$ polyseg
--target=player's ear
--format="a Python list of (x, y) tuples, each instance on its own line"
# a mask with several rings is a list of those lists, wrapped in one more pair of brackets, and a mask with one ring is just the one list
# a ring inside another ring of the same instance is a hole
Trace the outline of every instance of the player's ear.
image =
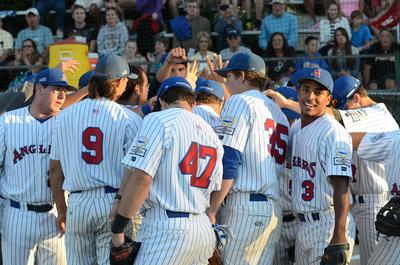
[(142, 91), (140, 89), (140, 85), (136, 84), (134, 87), (134, 90), (135, 94), (139, 96)]
[(360, 103), (361, 99), (361, 96), (357, 93), (355, 93), (352, 97), (352, 101), (355, 103)]
[(329, 107), (332, 100), (332, 95), (328, 95), (328, 102), (326, 106)]

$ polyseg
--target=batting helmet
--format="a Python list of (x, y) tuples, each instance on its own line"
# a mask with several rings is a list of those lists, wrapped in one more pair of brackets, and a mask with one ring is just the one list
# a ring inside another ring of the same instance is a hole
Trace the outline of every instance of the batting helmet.
[[(280, 86), (276, 91), (283, 95), (285, 98), (298, 102), (297, 91), (294, 89), (290, 87), (286, 86)], [(300, 114), (296, 112), (286, 108), (281, 108), (282, 111), (288, 119), (298, 119), (300, 118)]]
[(264, 60), (259, 56), (255, 54), (251, 53), (238, 53), (234, 55), (233, 55), (228, 64), (225, 68), (217, 70), (216, 69), (216, 73), (224, 77), (226, 77), (227, 73), (230, 71), (236, 70), (243, 71), (248, 71), (257, 72), (260, 76), (265, 76), (266, 70), (266, 66)]
[(332, 95), (333, 101), (336, 108), (341, 110), (345, 109), (346, 104), (349, 98), (353, 96), (359, 86), (360, 86), (361, 82), (360, 80), (351, 76), (343, 76), (335, 80)]
[(107, 54), (99, 59), (96, 65), (95, 69), (94, 76), (104, 79), (119, 79), (124, 77), (128, 77), (130, 79), (137, 79), (138, 77), (137, 75), (130, 72), (129, 65), (125, 59), (115, 54)]
[(333, 89), (333, 80), (331, 74), (327, 71), (321, 68), (305, 68), (307, 69), (298, 70), (301, 71), (301, 75), (299, 76), (297, 81), (299, 86), (303, 81), (308, 80), (312, 80), (320, 84), (332, 93)]

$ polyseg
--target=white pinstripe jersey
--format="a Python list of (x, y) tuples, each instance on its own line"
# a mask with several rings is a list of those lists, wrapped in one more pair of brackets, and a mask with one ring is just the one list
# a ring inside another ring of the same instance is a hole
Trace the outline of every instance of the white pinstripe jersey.
[(193, 213), (197, 214), (204, 213), (209, 206), (210, 193), (215, 190), (219, 190), (222, 179), (222, 166), (223, 148), (221, 143), (209, 124), (197, 115), (180, 108), (169, 108), (165, 110), (147, 115), (144, 119), (142, 127), (130, 148), (122, 163), (129, 168), (138, 168), (154, 178), (149, 195), (144, 204), (144, 208), (162, 208), (172, 211)]
[(288, 130), (289, 124), (284, 114), (276, 104), (262, 93), (256, 90), (250, 90), (243, 93), (230, 97), (223, 108), (219, 123), (216, 128), (216, 131), (223, 144), (239, 151), (242, 155), (242, 163), (238, 170), (238, 175), (232, 187), (232, 192), (252, 192), (270, 195), (275, 199), (279, 199), (279, 185), (277, 175), (283, 169), (288, 139)]
[[(349, 132), (383, 132), (396, 130), (400, 129), (398, 125), (383, 103), (379, 103), (368, 107), (344, 111), (340, 111), (341, 116), (346, 129)], [(366, 161), (359, 158), (357, 152), (353, 152), (352, 164), (353, 176), (353, 180), (351, 184), (351, 189), (354, 194), (376, 194), (384, 192), (387, 192), (388, 186), (386, 180), (386, 174), (383, 164), (372, 161)]]
[(20, 202), (38, 204), (52, 203), (53, 199), (52, 193), (48, 181), (49, 160), (49, 155), (51, 148), (52, 134), (55, 118), (50, 118), (42, 123), (33, 117), (29, 111), (29, 106), (2, 114), (0, 118), (0, 162), (4, 169), (4, 173), (1, 176), (2, 179), (0, 188), (2, 194), (6, 197)]
[(378, 133), (369, 133), (364, 136), (358, 148), (358, 154), (360, 158), (371, 161), (376, 161), (381, 163), (385, 165), (387, 176), (387, 181), (389, 188), (390, 193), (393, 195), (400, 196), (400, 192), (399, 188), (400, 182), (400, 165), (399, 161), (400, 153), (400, 130), (395, 130), (397, 131)]
[(351, 167), (352, 147), (351, 137), (339, 123), (331, 116), (325, 114), (303, 128), (300, 128), (301, 122), (295, 123), (293, 136), (292, 155), (292, 170), (293, 178), (292, 201), (294, 211), (300, 213), (305, 213), (331, 209), (333, 206), (333, 189), (328, 179), (328, 176), (335, 176), (352, 177)]
[(86, 99), (73, 105), (65, 110), (57, 117), (53, 139), (53, 147), (51, 153), (50, 158), (54, 160), (60, 160), (65, 178), (63, 188), (68, 191), (87, 190), (107, 186), (118, 188), (121, 183), (123, 175), (123, 168), (121, 161), (127, 152), (132, 141), (136, 135), (141, 125), (141, 118), (135, 113), (116, 103), (105, 98), (99, 99)]
[(219, 115), (215, 112), (213, 108), (207, 105), (203, 104), (199, 105), (197, 105), (193, 108), (193, 112), (201, 117), (209, 124), (214, 128), (217, 124), (219, 119)]

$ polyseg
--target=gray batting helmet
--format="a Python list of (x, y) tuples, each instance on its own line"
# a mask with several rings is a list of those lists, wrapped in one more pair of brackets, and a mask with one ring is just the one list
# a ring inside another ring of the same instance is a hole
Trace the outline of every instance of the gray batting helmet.
[(125, 59), (115, 54), (107, 54), (99, 59), (96, 65), (95, 69), (94, 76), (104, 79), (119, 79), (124, 77), (128, 77), (130, 79), (136, 79), (139, 77), (135, 74), (131, 73), (129, 65)]

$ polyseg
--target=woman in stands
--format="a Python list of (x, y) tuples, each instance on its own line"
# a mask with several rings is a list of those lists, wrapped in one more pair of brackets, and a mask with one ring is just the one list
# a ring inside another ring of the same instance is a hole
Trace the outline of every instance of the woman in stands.
[(196, 49), (197, 53), (196, 53), (188, 59), (191, 60), (196, 60), (200, 63), (198, 68), (198, 72), (202, 71), (203, 69), (207, 69), (208, 72), (209, 70), (207, 63), (207, 58), (208, 58), (212, 61), (213, 61), (213, 57), (217, 56), (217, 54), (209, 50), (212, 48), (212, 41), (209, 33), (208, 33), (204, 31), (200, 31), (196, 36)]

